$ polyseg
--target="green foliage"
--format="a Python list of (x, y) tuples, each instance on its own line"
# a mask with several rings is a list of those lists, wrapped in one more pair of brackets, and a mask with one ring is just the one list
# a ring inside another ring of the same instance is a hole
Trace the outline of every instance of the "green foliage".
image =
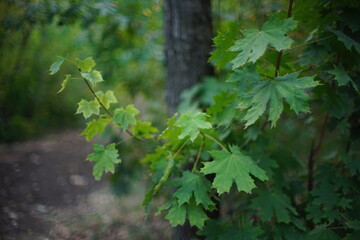
[(262, 221), (270, 221), (274, 216), (278, 222), (289, 223), (291, 214), (297, 215), (296, 210), (291, 205), (289, 198), (285, 195), (279, 191), (275, 192), (264, 191), (260, 191), (257, 197), (252, 201), (252, 206), (259, 209), (258, 213)]
[(100, 105), (98, 101), (97, 100), (89, 101), (82, 99), (78, 104), (78, 108), (76, 112), (76, 114), (83, 114), (84, 118), (88, 118), (92, 115), (98, 115), (100, 112)]
[(233, 70), (244, 65), (249, 62), (256, 62), (264, 53), (267, 47), (270, 46), (274, 47), (278, 51), (290, 48), (292, 41), (289, 37), (284, 35), (288, 33), (292, 30), (296, 28), (297, 24), (298, 23), (291, 18), (285, 19), (280, 19), (274, 15), (267, 22), (263, 24), (261, 30), (255, 29), (246, 30), (242, 31), (243, 36), (244, 34), (244, 39), (238, 40), (235, 43), (229, 50), (241, 52), (231, 61), (233, 64)]
[(85, 129), (81, 134), (81, 135), (85, 135), (86, 140), (88, 141), (92, 140), (95, 135), (97, 134), (101, 134), (109, 123), (111, 119), (106, 117), (102, 118), (94, 119), (92, 121), (87, 123), (87, 127)]
[[(322, 4), (323, 1), (298, 1), (293, 7), (293, 17), (282, 18), (283, 11), (271, 16), (259, 29), (241, 30), (242, 36), (238, 36), (239, 24), (232, 23), (214, 39), (216, 48), (209, 59), (217, 65), (222, 82), (208, 79), (183, 94), (185, 100), (180, 112), (169, 118), (162, 131), (139, 119), (139, 110), (133, 105), (109, 107), (118, 103), (112, 92), (95, 91), (96, 83), (83, 76), (95, 100), (80, 100), (78, 112), (86, 118), (92, 117), (83, 133), (89, 141), (109, 125), (116, 129), (120, 128), (131, 138), (142, 142), (152, 139), (157, 145), (141, 160), (148, 168), (149, 187), (143, 202), (147, 212), (151, 209), (151, 202), (161, 195), (166, 202), (158, 209), (172, 226), (183, 225), (186, 221), (199, 229), (198, 234), (206, 239), (274, 239), (278, 240), (313, 239), (357, 239), (360, 219), (359, 188), (360, 181), (359, 148), (359, 97), (358, 90), (360, 70), (358, 45), (359, 31), (351, 13), (356, 9), (346, 3)], [(94, 153), (88, 156), (88, 160), (95, 161), (94, 174), (97, 179), (101, 177), (104, 171), (114, 171), (114, 163), (120, 162), (115, 146), (123, 144), (125, 140), (105, 146), (94, 145)], [(218, 220), (210, 219), (211, 212), (220, 204), (222, 214)], [(94, 62), (90, 64), (80, 68), (80, 75), (93, 72)], [(234, 65), (232, 70), (227, 67), (230, 62)], [(291, 33), (297, 27), (297, 32)]]
[(197, 112), (195, 113), (190, 113), (182, 114), (175, 124), (181, 129), (181, 133), (178, 137), (179, 139), (183, 139), (188, 136), (189, 136), (192, 141), (196, 139), (200, 132), (200, 129), (208, 129), (212, 127), (210, 123), (206, 121), (206, 114), (204, 113)]
[(115, 147), (115, 144), (111, 144), (106, 147), (106, 149), (103, 145), (95, 144), (94, 145), (94, 152), (91, 154), (87, 156), (87, 160), (92, 161), (90, 162), (95, 162), (95, 164), (93, 168), (93, 174), (96, 180), (100, 180), (103, 174), (103, 172), (109, 172), (114, 173), (115, 169), (114, 163), (120, 163), (121, 161), (119, 158), (118, 153)]
[(173, 194), (178, 200), (178, 204), (181, 205), (185, 203), (189, 203), (191, 198), (194, 197), (196, 205), (202, 204), (205, 209), (214, 204), (208, 195), (208, 192), (210, 188), (211, 184), (204, 176), (195, 174), (188, 171), (185, 171), (180, 179), (177, 179), (173, 185), (178, 187), (177, 191)]
[(52, 75), (53, 75), (59, 71), (61, 66), (65, 60), (66, 59), (60, 56), (58, 56), (56, 61), (50, 66), (49, 74)]
[(317, 86), (319, 83), (313, 80), (313, 77), (308, 77), (298, 78), (299, 73), (293, 73), (278, 77), (273, 80), (258, 81), (252, 82), (251, 90), (241, 95), (243, 95), (239, 103), (239, 108), (243, 110), (248, 109), (246, 114), (243, 118), (246, 122), (245, 126), (247, 127), (253, 124), (265, 111), (269, 103), (269, 121), (271, 121), (271, 126), (274, 127), (279, 119), (284, 107), (283, 106), (283, 98), (289, 103), (291, 109), (297, 113), (302, 112), (309, 112), (309, 108), (307, 101), (309, 98), (305, 90), (306, 89)]
[(239, 147), (235, 146), (230, 146), (230, 152), (226, 150), (220, 150), (222, 151), (215, 150), (211, 151), (214, 161), (210, 162), (206, 162), (201, 170), (204, 174), (208, 174), (215, 173), (216, 175), (212, 185), (215, 189), (216, 187), (218, 193), (221, 194), (225, 192), (229, 192), (231, 186), (234, 181), (237, 186), (238, 191), (242, 191), (250, 193), (252, 189), (256, 187), (253, 179), (250, 174), (263, 181), (267, 180), (268, 178), (263, 170), (256, 165), (251, 158), (241, 153)]
[(69, 74), (68, 73), (65, 77), (65, 78), (62, 83), (61, 86), (61, 87), (59, 91), (56, 93), (61, 93), (66, 87), (68, 83), (71, 78), (71, 75)]
[(79, 59), (76, 59), (76, 62), (78, 67), (81, 72), (86, 73), (90, 73), (92, 69), (96, 64), (92, 58), (93, 57), (87, 57), (87, 58), (83, 60)]
[(82, 72), (81, 75), (83, 78), (87, 80), (94, 86), (95, 86), (97, 82), (98, 83), (103, 81), (103, 79), (100, 72), (96, 70), (92, 70), (92, 71), (88, 73), (89, 72)]
[(118, 109), (115, 110), (114, 117), (113, 119), (114, 123), (120, 125), (123, 130), (125, 130), (127, 129), (129, 125), (136, 125), (136, 118), (135, 116), (140, 112), (132, 105), (127, 105), (125, 109), (122, 107)]

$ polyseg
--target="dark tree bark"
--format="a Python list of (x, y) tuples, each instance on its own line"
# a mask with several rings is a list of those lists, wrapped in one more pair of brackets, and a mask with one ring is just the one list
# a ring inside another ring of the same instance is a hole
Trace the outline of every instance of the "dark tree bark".
[[(212, 44), (212, 31), (211, 8), (210, 0), (165, 0), (165, 49), (167, 76), (166, 98), (168, 105), (170, 115), (175, 113), (180, 100), (180, 95), (182, 91), (191, 87), (202, 80), (206, 76), (213, 75), (213, 69), (208, 62), (209, 55)], [(189, 225), (188, 221), (182, 226), (178, 226), (173, 229), (173, 239), (180, 240), (189, 240), (196, 236), (197, 229)]]
[(201, 81), (204, 76), (213, 75), (213, 68), (208, 64), (208, 59), (212, 43), (211, 0), (165, 0), (165, 46), (167, 74), (167, 80), (166, 97), (170, 114), (174, 113), (179, 102), (181, 92), (186, 89)]

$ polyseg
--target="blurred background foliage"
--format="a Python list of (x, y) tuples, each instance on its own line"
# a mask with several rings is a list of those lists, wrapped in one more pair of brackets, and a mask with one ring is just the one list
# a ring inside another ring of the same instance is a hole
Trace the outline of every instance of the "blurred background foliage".
[[(0, 3), (0, 143), (23, 140), (41, 135), (55, 129), (72, 128), (81, 126), (80, 119), (74, 116), (76, 102), (79, 97), (84, 97), (89, 94), (82, 84), (72, 83), (70, 88), (62, 94), (61, 98), (56, 94), (64, 74), (48, 76), (48, 68), (58, 55), (83, 58), (90, 56), (94, 58), (106, 82), (105, 88), (112, 88), (121, 103), (139, 102), (139, 108), (149, 115), (147, 119), (157, 122), (162, 121), (158, 116), (166, 116), (163, 90), (164, 80), (163, 26), (163, 2), (159, 0), (69, 0), (63, 1), (49, 0), (5, 0)], [(213, 0), (213, 17), (214, 33), (226, 29), (228, 20), (234, 20), (243, 22), (250, 26), (255, 26), (266, 18), (267, 14), (282, 8), (281, 1), (252, 1), (242, 0), (241, 2)], [(64, 67), (60, 73), (73, 73), (74, 70)]]
[[(162, 105), (155, 103), (163, 100), (158, 97), (163, 85), (162, 20), (162, 13), (160, 1), (57, 1), (52, 0), (36, 1), (24, 1), (10, 0), (0, 2), (0, 113), (0, 142), (11, 142), (37, 136), (55, 129), (79, 126), (79, 118), (74, 116), (78, 99), (89, 94), (82, 84), (73, 82), (70, 88), (60, 96), (56, 95), (64, 75), (48, 76), (49, 65), (55, 60), (57, 55), (69, 56), (71, 58), (93, 56), (98, 64), (97, 69), (101, 70), (106, 82), (105, 88), (113, 88), (119, 100), (126, 103), (133, 102), (135, 98), (146, 99), (154, 99), (151, 105), (158, 109)], [(73, 73), (74, 70), (65, 66), (61, 73)]]

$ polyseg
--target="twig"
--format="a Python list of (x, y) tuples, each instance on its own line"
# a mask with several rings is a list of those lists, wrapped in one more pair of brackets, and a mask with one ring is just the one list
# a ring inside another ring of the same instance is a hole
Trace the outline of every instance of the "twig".
[(314, 172), (315, 158), (319, 151), (322, 145), (325, 134), (326, 126), (329, 116), (329, 115), (327, 112), (322, 123), (320, 130), (318, 143), (315, 146), (315, 138), (312, 142), (308, 160), (308, 174), (307, 189), (309, 193), (313, 188), (314, 184)]
[[(275, 73), (274, 77), (277, 77), (279, 74), (280, 67), (282, 54), (283, 54), (283, 53), (282, 49), (278, 54), (277, 59), (275, 71)], [(288, 9), (287, 18), (290, 18), (292, 14), (292, 9), (294, 1), (295, 0), (290, 0), (289, 3)]]
[(204, 133), (204, 136), (208, 138), (216, 143), (224, 150), (228, 152), (227, 148), (217, 140), (211, 136), (207, 134)]
[(202, 140), (197, 156), (196, 160), (193, 167), (192, 172), (194, 172), (196, 170), (198, 163), (200, 159), (201, 154), (204, 146), (204, 138), (203, 134), (199, 135), (201, 136)]
[[(113, 118), (113, 114), (109, 111), (101, 101), (96, 94), (88, 81), (84, 78), (83, 79), (93, 95), (99, 103), (101, 106), (109, 116)], [(137, 140), (144, 141), (146, 140), (141, 138), (140, 138), (136, 136), (131, 132), (128, 130), (125, 131), (131, 136), (137, 139)]]

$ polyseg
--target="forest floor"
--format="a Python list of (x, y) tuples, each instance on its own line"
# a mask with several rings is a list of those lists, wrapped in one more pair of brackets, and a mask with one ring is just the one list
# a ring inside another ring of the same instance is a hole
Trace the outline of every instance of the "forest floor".
[(135, 185), (137, 190), (125, 195), (118, 197), (113, 194), (110, 189), (110, 184), (105, 177), (100, 181), (95, 181), (92, 175), (92, 164), (83, 160), (92, 150), (92, 146), (84, 140), (77, 131), (70, 130), (59, 134), (52, 134), (40, 139), (0, 146), (0, 240), (15, 240), (76, 239), (80, 240), (85, 239), (169, 239), (170, 231), (168, 224), (157, 217), (150, 216), (148, 220), (144, 220), (144, 209), (141, 205), (144, 189), (143, 181), (139, 180)]

